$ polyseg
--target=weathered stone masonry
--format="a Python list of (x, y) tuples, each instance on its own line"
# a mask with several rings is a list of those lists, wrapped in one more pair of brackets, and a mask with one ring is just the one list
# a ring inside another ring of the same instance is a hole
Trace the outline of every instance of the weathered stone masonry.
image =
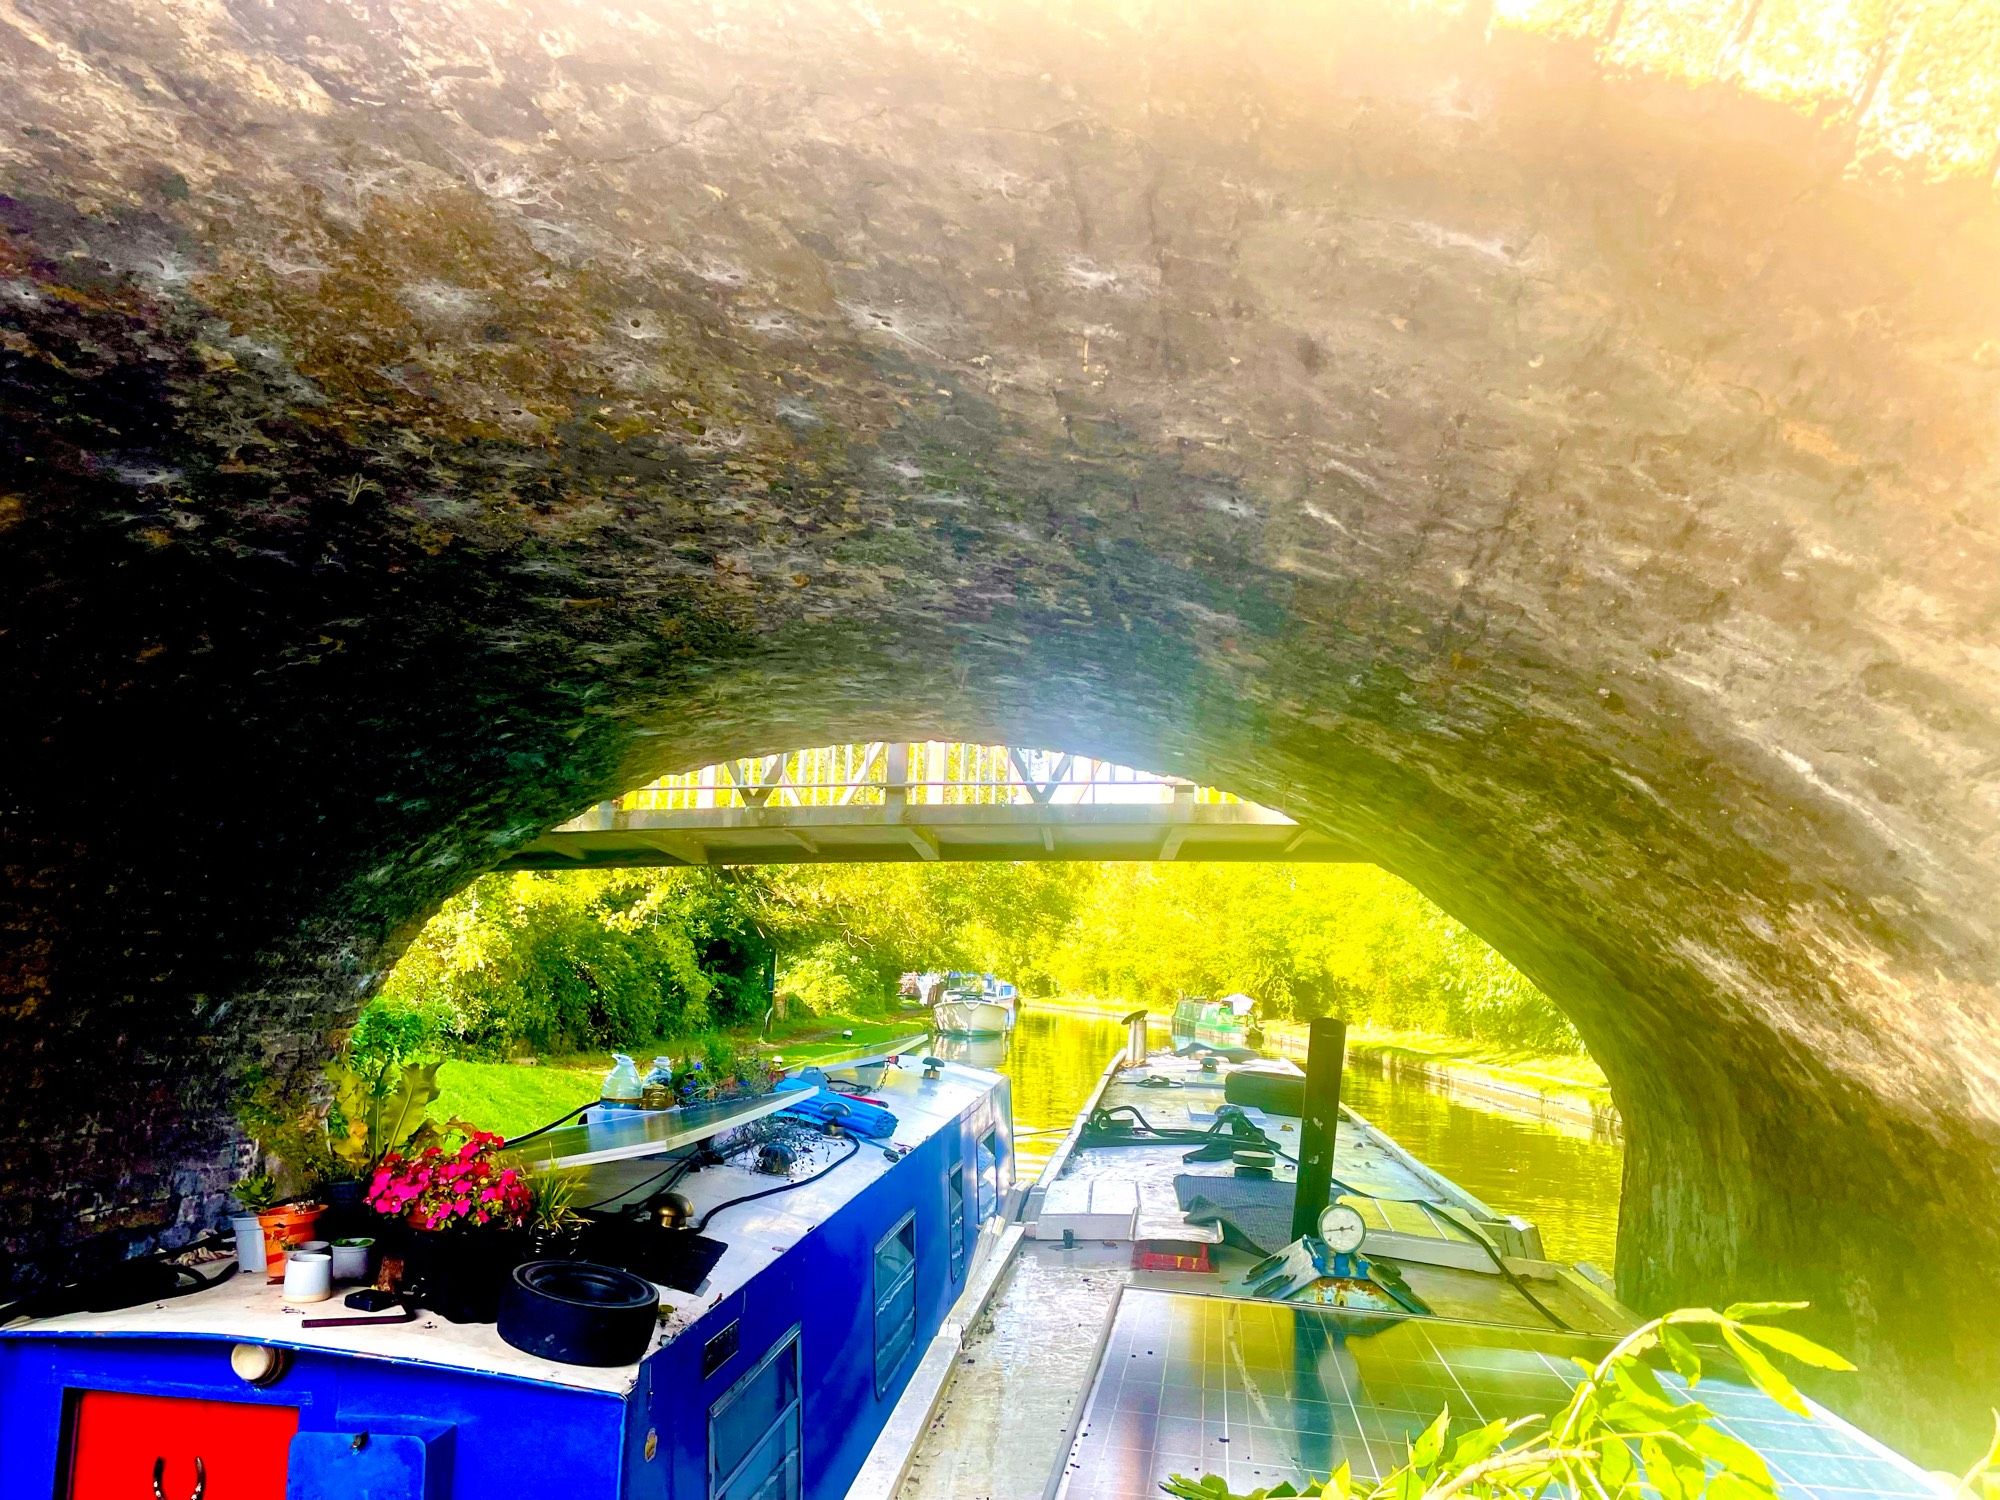
[(1876, 171), (1855, 132), (1715, 86), (1607, 72), (1590, 48), (1363, 7), (752, 8), (51, 4), (0, 10), (0, 1233), (17, 1275), (174, 1236), (217, 1213), (234, 1146), (225, 1106), (249, 1062), (310, 1060), (438, 899), (546, 824), (657, 772), (751, 750), (918, 730), (1081, 749), (1225, 785), (1358, 841), (1496, 944), (1571, 1012), (1611, 1076), (1630, 1131), (1620, 1287), (1639, 1303), (1796, 1293), (1874, 1373), (1858, 1409), (1929, 1456), (1958, 1457), (2000, 1377), (1995, 864), (2000, 864), (1995, 411), (2000, 409), (2000, 226), (1980, 174), (1929, 187)]

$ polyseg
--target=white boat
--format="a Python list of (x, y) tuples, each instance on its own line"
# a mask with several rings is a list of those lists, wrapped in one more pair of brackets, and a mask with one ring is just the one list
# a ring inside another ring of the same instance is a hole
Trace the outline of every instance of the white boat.
[(1013, 1029), (1015, 1014), (1012, 997), (997, 998), (974, 994), (949, 994), (933, 1008), (934, 1021), (938, 1032), (953, 1035), (986, 1036), (1003, 1035)]

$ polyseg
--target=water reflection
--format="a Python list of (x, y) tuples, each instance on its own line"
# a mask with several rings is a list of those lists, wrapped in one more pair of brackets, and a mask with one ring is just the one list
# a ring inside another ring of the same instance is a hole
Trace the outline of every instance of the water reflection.
[(1006, 1071), (1002, 1066), (1008, 1057), (1011, 1033), (979, 1036), (936, 1033), (932, 1039), (932, 1051), (942, 1059), (985, 1069)]
[[(1345, 1100), (1423, 1160), (1499, 1211), (1519, 1214), (1539, 1224), (1549, 1256), (1562, 1261), (1588, 1260), (1609, 1271), (1614, 1263), (1623, 1149), (1615, 1139), (1593, 1137), (1565, 1126), (1506, 1114), (1447, 1096), (1409, 1072), (1388, 1073), (1364, 1059), (1350, 1058), (1342, 1086)], [(1012, 1080), (1020, 1176), (1029, 1181), (1054, 1150), (1125, 1036), (1117, 1021), (1023, 1009), (1009, 1038), (938, 1038), (939, 1054), (1003, 1072)], [(982, 1049), (977, 1057), (951, 1049)]]
[(1623, 1151), (1620, 1142), (1559, 1125), (1460, 1102), (1409, 1073), (1384, 1071), (1378, 1064), (1353, 1058), (1343, 1077), (1343, 1097), (1353, 1108), (1392, 1135), (1412, 1153), (1500, 1212), (1519, 1214), (1539, 1225), (1548, 1256), (1563, 1262), (1588, 1261), (1609, 1272), (1614, 1266)]

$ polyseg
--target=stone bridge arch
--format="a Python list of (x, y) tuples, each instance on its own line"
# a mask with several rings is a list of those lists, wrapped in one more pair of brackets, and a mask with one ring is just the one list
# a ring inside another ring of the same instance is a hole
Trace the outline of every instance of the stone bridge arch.
[(1005, 14), (915, 6), (425, 8), (391, 17), (308, 0), (176, 10), (78, 1), (0, 18), (0, 772), (0, 1238), (25, 1277), (77, 1243), (145, 1243), (211, 1217), (228, 1178), (230, 1084), (248, 1061), (307, 1057), (437, 900), (542, 828), (611, 791), (720, 757), (892, 731), (1052, 745), (1217, 783), (1358, 843), (1492, 941), (1566, 1007), (1608, 1069), (1631, 1128), (1620, 1286), (1640, 1303), (1796, 1292), (1875, 1373), (1860, 1410), (1922, 1450), (1970, 1431), (2000, 1373), (1995, 877), (2000, 858), (1995, 427), (2000, 317), (1990, 157), (1995, 38), (1842, 24), (1821, 81), (1777, 77), (1811, 112), (1748, 97), (1735, 81), (1776, 77), (1809, 4), (1750, 6), (1698, 31), (1733, 68), (1648, 71), (1647, 39), (1699, 24), (1657, 4), (1562, 11), (1555, 41), (1447, 8), (1048, 5)]

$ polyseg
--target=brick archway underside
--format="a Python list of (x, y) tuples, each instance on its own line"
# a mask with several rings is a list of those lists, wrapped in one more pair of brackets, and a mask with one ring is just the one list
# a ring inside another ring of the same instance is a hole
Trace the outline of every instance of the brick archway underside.
[(308, 1058), (439, 898), (553, 821), (662, 770), (788, 745), (922, 731), (1075, 749), (1227, 786), (1359, 844), (1486, 936), (1566, 1007), (1611, 1075), (1630, 1133), (1620, 1287), (1639, 1304), (1795, 1293), (1874, 1373), (1858, 1409), (1923, 1451), (1958, 1453), (2000, 1377), (2000, 1013), (1994, 975), (2000, 784), (1996, 442), (2000, 300), (1991, 194), (1851, 178), (1829, 130), (1722, 89), (1604, 77), (1587, 55), (1532, 39), (1331, 6), (1305, 28), (1260, 7), (1054, 7), (1001, 18), (919, 9), (436, 5), (372, 19), (311, 0), (202, 9), (56, 1), (0, 25), (0, 1023), (0, 1238), (27, 1276), (78, 1245), (147, 1242), (213, 1216), (229, 1169), (229, 1087), (248, 1062)]

